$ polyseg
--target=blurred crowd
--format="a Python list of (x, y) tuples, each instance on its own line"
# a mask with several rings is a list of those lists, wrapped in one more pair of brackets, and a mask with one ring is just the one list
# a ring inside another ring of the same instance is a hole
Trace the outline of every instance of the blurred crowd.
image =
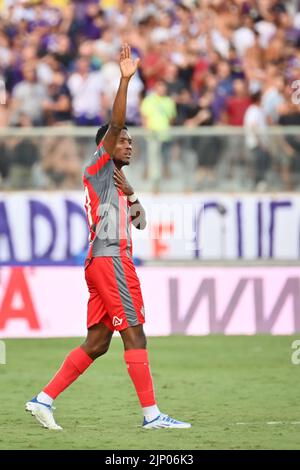
[[(300, 6), (298, 1), (260, 0), (138, 0), (0, 0), (0, 81), (5, 83), (6, 91), (5, 104), (0, 105), (0, 126), (56, 126), (61, 125), (96, 126), (109, 120), (113, 98), (117, 90), (119, 78), (118, 58), (121, 42), (128, 42), (132, 47), (133, 55), (141, 57), (141, 67), (130, 83), (127, 112), (127, 123), (132, 126), (143, 126), (157, 132), (165, 162), (169, 161), (171, 149), (167, 130), (173, 125), (192, 127), (218, 125), (245, 126), (248, 130), (247, 147), (259, 161), (255, 179), (258, 184), (271, 163), (263, 145), (253, 130), (276, 124), (288, 125), (299, 124), (299, 106), (294, 104), (291, 95), (294, 91), (291, 84), (300, 78)], [(207, 152), (199, 152), (198, 144), (190, 146), (199, 154), (199, 165), (202, 169), (216, 164), (218, 140), (207, 146)], [(283, 145), (287, 153), (299, 153), (287, 140)]]

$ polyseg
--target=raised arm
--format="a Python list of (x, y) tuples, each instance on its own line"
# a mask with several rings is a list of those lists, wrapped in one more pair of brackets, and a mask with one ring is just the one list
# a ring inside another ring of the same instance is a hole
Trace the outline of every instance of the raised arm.
[(129, 45), (125, 43), (122, 46), (120, 57), (120, 65), (121, 77), (119, 87), (113, 104), (111, 121), (108, 130), (103, 139), (103, 145), (106, 151), (111, 155), (113, 154), (119, 135), (125, 124), (126, 114), (126, 106), (128, 85), (131, 78), (137, 70), (139, 62), (139, 59), (133, 60), (131, 56), (131, 50)]

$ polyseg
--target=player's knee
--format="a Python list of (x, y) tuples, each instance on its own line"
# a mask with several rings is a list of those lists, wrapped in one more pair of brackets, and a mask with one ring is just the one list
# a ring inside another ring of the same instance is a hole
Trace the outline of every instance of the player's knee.
[(145, 334), (142, 325), (139, 325), (134, 327), (130, 327), (120, 332), (124, 345), (125, 350), (132, 349), (146, 349), (147, 345), (147, 342)]
[(147, 345), (147, 341), (145, 335), (137, 335), (135, 336), (130, 338), (126, 338), (125, 342), (124, 340), (125, 349), (146, 349)]
[(144, 335), (140, 338), (139, 339), (139, 345), (140, 343), (139, 349), (146, 349), (147, 345), (147, 340), (145, 335)]
[(89, 356), (94, 360), (103, 355), (108, 351), (110, 343), (111, 342), (105, 341), (105, 342), (89, 344), (87, 346)]
[(107, 352), (109, 348), (110, 342), (104, 342), (100, 344), (96, 350), (97, 357), (99, 357), (107, 353)]

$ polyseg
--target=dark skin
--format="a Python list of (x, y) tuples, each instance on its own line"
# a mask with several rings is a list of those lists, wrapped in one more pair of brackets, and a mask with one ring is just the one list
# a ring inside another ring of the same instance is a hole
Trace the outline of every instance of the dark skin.
[[(132, 140), (127, 131), (123, 129), (125, 123), (127, 90), (130, 79), (136, 71), (138, 66), (139, 60), (133, 60), (131, 56), (131, 51), (129, 45), (125, 44), (122, 47), (120, 59), (120, 66), (121, 76), (119, 88), (113, 105), (111, 122), (107, 132), (104, 137), (103, 144), (105, 149), (113, 158), (116, 167), (114, 175), (115, 186), (123, 191), (124, 195), (129, 196), (134, 193), (133, 189), (126, 179), (122, 170), (122, 166), (129, 165), (132, 151)], [(94, 360), (106, 353), (108, 351), (113, 333), (104, 323), (99, 323), (89, 328), (87, 336), (81, 348)], [(127, 329), (120, 331), (125, 350), (136, 349), (146, 349), (147, 341), (142, 325), (128, 327)], [(132, 219), (135, 226), (140, 229), (145, 228), (146, 223), (145, 220), (139, 220), (139, 217), (144, 210), (138, 201), (131, 205), (132, 213)]]
[[(113, 153), (113, 160), (116, 167), (116, 170), (121, 171), (123, 166), (129, 166), (132, 154), (132, 139), (127, 130), (122, 128)], [(133, 188), (130, 186), (131, 192), (133, 195)], [(126, 195), (129, 195), (130, 191), (126, 192)]]
[[(80, 347), (94, 360), (103, 355), (108, 351), (113, 333), (104, 323), (99, 323), (88, 329), (88, 333), (85, 341)], [(127, 329), (120, 331), (121, 338), (122, 338), (125, 350), (136, 349), (146, 349), (147, 342), (145, 334), (143, 329), (143, 325), (136, 325), (138, 326), (128, 327)]]
[(133, 60), (131, 56), (131, 50), (128, 44), (125, 43), (122, 47), (121, 52), (119, 66), (120, 64), (121, 77), (119, 87), (113, 104), (111, 121), (108, 130), (103, 139), (103, 145), (105, 149), (110, 155), (114, 155), (121, 132), (123, 130), (125, 122), (126, 110), (127, 92), (130, 79), (134, 75), (137, 70), (139, 62), (139, 59)]

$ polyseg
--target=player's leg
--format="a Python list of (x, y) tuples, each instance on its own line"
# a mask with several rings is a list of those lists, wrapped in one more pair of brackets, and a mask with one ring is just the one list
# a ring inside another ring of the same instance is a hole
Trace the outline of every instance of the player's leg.
[[(132, 260), (129, 258), (98, 257), (93, 260), (89, 273), (89, 279), (93, 278), (94, 285), (98, 292), (100, 292), (104, 307), (110, 317), (111, 322), (114, 328), (119, 331), (122, 337), (125, 351), (124, 356), (128, 371), (134, 385), (142, 407), (145, 419), (144, 423), (145, 427), (190, 427), (189, 424), (172, 421), (168, 421), (164, 426), (161, 422), (165, 415), (159, 413), (154, 394), (153, 385), (146, 346), (146, 338), (142, 326), (145, 321), (143, 301), (139, 281)], [(165, 418), (171, 420), (171, 418), (167, 417)], [(151, 421), (155, 422), (155, 426)]]
[(151, 421), (158, 416), (160, 412), (157, 406), (154, 390), (147, 349), (147, 342), (142, 323), (141, 324), (134, 326), (119, 331), (124, 345), (124, 358), (128, 372), (136, 391), (144, 416), (147, 421)]
[(55, 399), (85, 371), (92, 363), (96, 359), (106, 353), (109, 347), (113, 331), (102, 322), (89, 328), (87, 336), (83, 344), (76, 348), (67, 355), (60, 369), (50, 382), (46, 385), (41, 394), (38, 395), (38, 399), (46, 398), (46, 403), (52, 405), (53, 400)]
[(142, 408), (144, 417), (143, 427), (146, 429), (155, 428), (188, 428), (192, 426), (188, 423), (182, 422), (174, 419), (160, 412), (155, 398), (153, 382), (150, 367), (147, 349), (146, 350), (147, 343), (142, 324), (119, 331), (124, 345), (124, 359), (127, 366), (127, 369), (134, 386)]
[(58, 430), (62, 428), (56, 424), (53, 415), (52, 406), (54, 399), (76, 380), (92, 363), (97, 358), (106, 353), (109, 347), (113, 331), (105, 323), (99, 323), (89, 328), (86, 339), (83, 344), (72, 351), (68, 354), (60, 368), (56, 374), (40, 393), (30, 401), (26, 403), (26, 410), (31, 412), (45, 428)]
[(86, 339), (82, 344), (81, 347), (92, 360), (94, 360), (103, 355), (108, 351), (113, 333), (113, 329), (107, 323), (105, 317), (102, 322), (98, 324), (92, 326), (88, 329), (88, 333)]
[(154, 390), (147, 349), (147, 343), (143, 328), (143, 324), (145, 321), (143, 300), (139, 281), (131, 258), (115, 258), (107, 261), (106, 275), (110, 275), (110, 286), (109, 295), (103, 294), (103, 300), (108, 313), (110, 314), (115, 327), (120, 332), (124, 345), (124, 357), (127, 367), (128, 372), (133, 383), (143, 411), (144, 417), (144, 427), (190, 427), (189, 423), (185, 423), (174, 420), (165, 415), (161, 414), (157, 406)]
[(94, 281), (94, 270), (92, 269), (93, 261), (90, 266), (85, 270), (85, 275), (90, 295), (88, 303), (87, 320), (88, 333), (86, 339), (82, 345), (76, 348), (68, 354), (59, 370), (53, 378), (38, 395), (29, 402), (26, 403), (26, 410), (30, 411), (44, 426), (50, 429), (62, 429), (56, 425), (53, 417), (52, 406), (54, 399), (76, 380), (93, 362), (97, 358), (104, 354), (109, 347), (114, 328), (106, 311), (100, 294)]

